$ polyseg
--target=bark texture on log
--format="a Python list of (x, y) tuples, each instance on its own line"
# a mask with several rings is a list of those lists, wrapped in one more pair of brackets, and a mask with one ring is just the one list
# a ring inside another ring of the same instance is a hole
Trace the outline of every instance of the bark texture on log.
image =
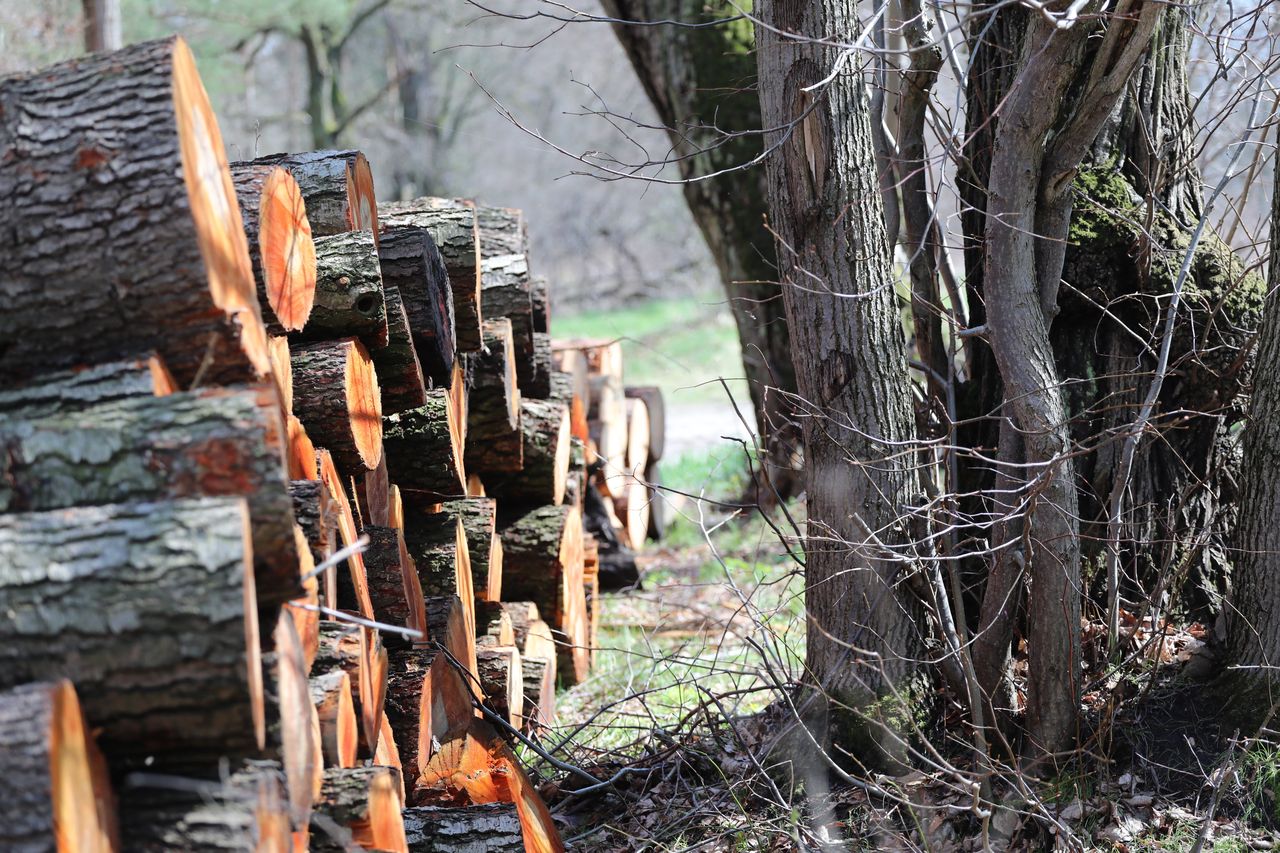
[(128, 501), (226, 495), (243, 496), (249, 502), (258, 585), (263, 604), (276, 604), (299, 595), (296, 546), (293, 536), (293, 513), (282, 461), (285, 439), (273, 389), (265, 385), (247, 389), (207, 389), (158, 397), (137, 397), (31, 420), (4, 420), (0, 425), (0, 512), (19, 512)]
[(79, 411), (100, 404), (138, 397), (164, 396), (178, 390), (159, 356), (102, 363), (85, 368), (40, 375), (30, 383), (0, 391), (0, 413), (7, 419), (31, 419)]
[(509, 318), (501, 318), (484, 322), (484, 348), (468, 355), (466, 361), (470, 384), (469, 407), (467, 419), (468, 437), (465, 447), (465, 461), (468, 469), (480, 472), (519, 472), (523, 465), (523, 438), (520, 428), (520, 392), (516, 372), (516, 360)]
[(326, 766), (344, 768), (355, 767), (359, 742), (359, 729), (349, 673), (339, 668), (311, 675), (309, 691), (318, 716), (322, 735), (322, 748)]
[(481, 284), (485, 315), (489, 318), (505, 317), (511, 320), (513, 343), (517, 358), (517, 375), (523, 391), (532, 378), (533, 330), (529, 272), (525, 255), (503, 255), (481, 258), (482, 277)]
[(476, 205), (476, 213), (481, 257), (486, 258), (514, 254), (527, 255), (529, 244), (525, 219), (520, 209)]
[(121, 819), (126, 851), (130, 853), (169, 853), (174, 850), (194, 853), (243, 853), (247, 851), (283, 851), (291, 849), (290, 827), (283, 774), (269, 762), (252, 762), (222, 782), (209, 782), (194, 791), (142, 786), (126, 789), (121, 796)]
[(322, 150), (301, 153), (266, 155), (251, 162), (257, 164), (278, 165), (289, 171), (297, 183), (305, 203), (312, 232), (316, 237), (329, 236), (354, 231), (367, 231), (376, 234), (380, 228), (371, 168), (366, 157), (357, 150)]
[(445, 263), (452, 292), (455, 319), (456, 349), (463, 352), (475, 351), (481, 345), (480, 330), (482, 319), (480, 287), (480, 248), (474, 205), (445, 199), (420, 198), (406, 202), (384, 203), (378, 207), (384, 228), (423, 228), (431, 235)]
[(0, 626), (0, 687), (58, 675), (75, 681), (89, 725), (102, 728), (101, 746), (118, 770), (153, 757), (160, 766), (192, 765), (222, 756), (245, 756), (260, 750), (264, 741), (262, 672), (247, 509), (242, 498), (199, 498), (162, 503), (119, 504), (0, 516), (0, 562), (7, 570), (0, 578), (0, 605), (8, 616)]
[(336, 549), (337, 533), (336, 508), (326, 487), (319, 480), (293, 480), (288, 484), (293, 506), (295, 522), (302, 530), (314, 562), (321, 563)]
[(504, 549), (504, 561), (520, 568), (503, 574), (507, 596), (534, 601), (543, 617), (557, 633), (560, 678), (567, 684), (574, 684), (586, 677), (589, 667), (588, 629), (583, 580), (582, 514), (575, 508), (548, 506), (531, 509), (507, 509), (500, 505), (498, 526)]
[(306, 326), (293, 336), (300, 341), (314, 341), (353, 336), (358, 337), (372, 345), (379, 345), (387, 340), (387, 314), (377, 248), (371, 231), (353, 231), (315, 239), (316, 265), (316, 281), (314, 305)]
[(376, 372), (367, 349), (355, 338), (295, 346), (292, 359), (296, 394), (295, 411), (313, 441), (329, 450), (342, 473), (355, 474), (378, 465), (383, 451), (382, 406)]
[[(320, 478), (333, 500), (340, 542), (344, 549), (353, 546), (359, 539), (358, 528), (340, 476), (327, 450), (322, 450), (317, 453)], [(368, 594), (366, 573), (362, 553), (357, 551), (347, 558), (344, 566), (333, 567), (325, 573), (326, 597), (336, 605), (338, 583), (337, 578), (340, 572), (349, 573), (356, 597), (357, 611), (366, 619), (374, 619), (372, 604)]]
[(407, 627), (414, 630), (425, 632), (426, 628), (422, 590), (416, 565), (408, 552), (402, 532), (393, 528), (367, 525), (361, 530), (370, 540), (364, 555), (371, 600), (379, 622)]
[(415, 853), (522, 853), (525, 849), (518, 810), (513, 803), (489, 803), (455, 808), (426, 806), (406, 808), (403, 816), (409, 849)]
[(448, 652), (457, 664), (463, 667), (472, 676), (465, 680), (467, 689), (478, 698), (482, 695), (476, 676), (476, 651), (474, 627), (474, 611), (471, 603), (451, 594), (429, 597), (425, 600), (430, 640)]
[(441, 502), (441, 512), (458, 520), (462, 523), (467, 541), (472, 580), (472, 588), (477, 599), (496, 603), (501, 597), (503, 554), (500, 540), (496, 534), (497, 502), (487, 497), (468, 497)]
[(280, 335), (302, 329), (307, 322), (314, 302), (316, 282), (316, 252), (306, 211), (297, 183), (287, 171), (277, 166), (237, 162), (231, 164), (230, 171), (247, 239), (249, 254), (263, 320), (270, 333)]
[(550, 319), (550, 284), (544, 276), (533, 276), (531, 283), (531, 297), (533, 316), (533, 328), (535, 333), (549, 333)]
[(392, 414), (383, 419), (383, 439), (391, 479), (403, 488), (418, 490), (445, 497), (465, 494), (461, 441), (456, 412), (448, 392), (442, 389), (433, 389), (427, 393), (427, 403), (420, 408)]
[[(0, 81), (0, 197), (6, 200), (0, 219), (8, 254), (0, 279), (6, 305), (0, 316), (0, 375), (6, 385), (59, 367), (104, 362), (152, 350), (160, 354), (183, 388), (194, 383), (253, 381), (269, 372), (266, 343), (245, 237), (216, 121), (185, 41), (175, 37), (78, 59)], [(67, 200), (74, 198), (76, 215), (68, 215)]]
[(383, 229), (379, 251), (384, 287), (399, 289), (410, 329), (425, 371), (437, 388), (447, 386), (456, 356), (455, 333), (456, 324), (453, 292), (443, 257), (428, 230), (416, 227), (388, 227)]
[(5, 756), (5, 773), (0, 778), (0, 848), (23, 853), (55, 853), (59, 851), (85, 851), (89, 853), (109, 853), (117, 847), (114, 804), (105, 766), (82, 716), (73, 685), (68, 681), (26, 683), (0, 694), (0, 755)]
[(425, 404), (426, 387), (423, 368), (419, 359), (399, 289), (392, 285), (384, 288), (388, 321), (388, 338), (386, 346), (372, 346), (371, 353), (378, 376), (383, 412), (389, 414), (419, 407)]
[(508, 721), (510, 725), (517, 729), (521, 728), (524, 711), (523, 706), (524, 684), (520, 652), (513, 646), (486, 646), (477, 648), (477, 672), (486, 703), (490, 709)]
[(533, 331), (532, 336), (532, 350), (527, 360), (519, 364), (518, 379), (521, 387), (530, 398), (547, 399), (552, 395), (552, 372), (554, 368), (551, 339), (549, 334)]
[(522, 459), (523, 467), (520, 473), (507, 475), (495, 474), (486, 477), (486, 491), (497, 499), (513, 503), (558, 505), (563, 502), (568, 475), (571, 446), (569, 417), (567, 409), (562, 403), (546, 400), (524, 399), (521, 404)]
[(475, 608), (476, 614), (477, 646), (516, 646), (514, 629), (509, 615), (501, 602), (496, 600), (488, 601), (477, 599)]
[(474, 716), (471, 694), (460, 676), (442, 652), (432, 648), (417, 647), (395, 652), (391, 655), (386, 706), (386, 714), (402, 755), (406, 786), (411, 791), (434, 750), (433, 743), (442, 742), (453, 732), (468, 724)]
[(524, 696), (524, 730), (533, 731), (539, 727), (548, 728), (554, 726), (556, 719), (556, 700), (557, 662), (554, 655), (550, 657), (522, 657), (522, 676)]
[(355, 686), (356, 709), (360, 722), (360, 754), (365, 757), (372, 757), (376, 752), (381, 728), (380, 721), (385, 700), (388, 662), (388, 654), (382, 645), (379, 633), (371, 628), (324, 620), (321, 624), (319, 648), (314, 666), (320, 671), (340, 669), (346, 672)]

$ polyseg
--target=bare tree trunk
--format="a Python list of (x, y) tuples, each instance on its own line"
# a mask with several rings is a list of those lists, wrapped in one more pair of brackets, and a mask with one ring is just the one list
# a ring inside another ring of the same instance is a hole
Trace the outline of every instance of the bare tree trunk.
[[(760, 91), (768, 145), (781, 147), (767, 159), (771, 222), (778, 236), (784, 301), (792, 333), (805, 436), (808, 531), (806, 546), (807, 666), (815, 683), (832, 701), (830, 738), (863, 760), (901, 759), (904, 750), (894, 731), (913, 696), (924, 642), (920, 609), (898, 588), (913, 569), (905, 553), (895, 551), (904, 536), (897, 524), (918, 489), (910, 444), (913, 428), (904, 339), (900, 328), (870, 132), (867, 95), (855, 63), (841, 64), (840, 50), (810, 40), (856, 41), (858, 28), (855, 0), (777, 0), (761, 5), (757, 31)], [(835, 72), (835, 76), (811, 92), (803, 91)]]
[[(1268, 279), (1271, 288), (1259, 337), (1249, 424), (1245, 433), (1240, 485), (1239, 520), (1231, 603), (1227, 610), (1227, 640), (1230, 662), (1242, 668), (1227, 678), (1227, 693), (1238, 717), (1256, 726), (1274, 709), (1275, 668), (1280, 662), (1280, 479), (1275, 475), (1280, 468), (1280, 295), (1273, 289), (1280, 280), (1280, 168), (1276, 172), (1272, 211)], [(1255, 689), (1240, 690), (1241, 685)]]
[(122, 18), (119, 0), (82, 0), (82, 4), (84, 20), (85, 48), (87, 52), (117, 50), (123, 47)]
[[(615, 23), (614, 30), (670, 136), (687, 203), (717, 263), (738, 330), (745, 373), (775, 487), (784, 498), (795, 491), (799, 478), (792, 459), (795, 449), (789, 396), (797, 390), (787, 320), (778, 286), (773, 239), (764, 226), (765, 184), (762, 169), (746, 167), (763, 153), (759, 99), (753, 90), (756, 72), (751, 22), (742, 19), (713, 26), (694, 28), (677, 24), (638, 26)], [(692, 24), (736, 16), (736, 7), (722, 0), (602, 0), (608, 15), (627, 21), (669, 21)]]

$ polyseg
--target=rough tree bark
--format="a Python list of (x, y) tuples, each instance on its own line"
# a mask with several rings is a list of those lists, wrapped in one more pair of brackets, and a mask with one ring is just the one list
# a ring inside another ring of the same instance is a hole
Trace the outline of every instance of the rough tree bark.
[[(782, 304), (773, 240), (761, 221), (766, 209), (765, 177), (759, 168), (724, 171), (751, 163), (764, 153), (760, 105), (755, 92), (754, 38), (749, 20), (737, 20), (716, 26), (634, 26), (618, 22), (613, 28), (672, 141), (672, 157), (680, 167), (686, 202), (717, 263), (738, 330), (745, 373), (763, 446), (767, 449), (775, 485), (783, 498), (797, 490), (799, 477), (793, 467), (794, 431), (790, 429), (790, 395), (797, 391), (787, 317)], [(603, 0), (606, 13), (623, 21), (673, 21), (699, 23), (736, 16), (738, 9), (724, 0)], [(715, 174), (715, 179), (693, 180)]]
[[(757, 32), (760, 90), (767, 146), (779, 146), (767, 163), (771, 222), (778, 236), (783, 297), (790, 326), (804, 426), (808, 529), (806, 549), (807, 668), (814, 683), (832, 703), (827, 737), (864, 760), (897, 762), (904, 752), (894, 730), (904, 709), (896, 700), (910, 701), (923, 648), (919, 608), (897, 590), (911, 566), (893, 553), (899, 537), (894, 525), (919, 488), (908, 453), (902, 452), (914, 433), (905, 351), (892, 284), (890, 258), (871, 143), (867, 96), (855, 65), (838, 66), (839, 50), (810, 40), (857, 41), (858, 21), (853, 0), (777, 0), (761, 5)], [(833, 77), (812, 92), (802, 91), (834, 73)]]

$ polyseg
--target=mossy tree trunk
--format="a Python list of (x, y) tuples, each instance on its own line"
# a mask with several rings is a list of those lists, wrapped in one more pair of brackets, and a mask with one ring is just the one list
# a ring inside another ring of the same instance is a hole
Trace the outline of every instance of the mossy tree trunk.
[[(755, 89), (756, 71), (752, 25), (742, 18), (716, 26), (635, 26), (617, 22), (615, 32), (672, 140), (672, 157), (686, 181), (683, 188), (688, 206), (717, 263), (738, 330), (744, 367), (760, 435), (770, 461), (773, 483), (783, 497), (798, 490), (799, 479), (792, 460), (797, 435), (790, 425), (789, 395), (797, 391), (787, 318), (782, 302), (773, 238), (763, 225), (766, 209), (765, 174), (760, 168), (745, 168), (764, 152), (759, 99)], [(625, 22), (668, 20), (691, 24), (735, 17), (739, 12), (732, 4), (718, 0), (603, 0), (606, 13)], [(715, 174), (712, 180), (693, 180)]]

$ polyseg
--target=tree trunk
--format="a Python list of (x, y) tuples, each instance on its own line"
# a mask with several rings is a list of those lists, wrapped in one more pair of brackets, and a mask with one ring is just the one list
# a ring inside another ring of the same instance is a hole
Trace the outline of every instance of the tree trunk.
[(1229, 692), (1241, 718), (1254, 727), (1267, 719), (1272, 709), (1276, 667), (1280, 660), (1280, 478), (1275, 477), (1280, 458), (1280, 295), (1273, 288), (1280, 279), (1280, 170), (1276, 170), (1271, 223), (1268, 282), (1272, 289), (1267, 297), (1265, 315), (1260, 328), (1248, 425), (1245, 432), (1240, 488), (1239, 513), (1231, 604), (1227, 609), (1227, 641), (1230, 663), (1240, 667), (1234, 681), (1248, 685), (1252, 690)]
[(6, 769), (0, 783), (0, 843), (5, 849), (41, 853), (68, 850), (105, 853), (117, 849), (114, 802), (107, 778), (107, 768), (84, 721), (72, 682), (62, 681), (25, 684), (0, 694), (0, 754), (5, 755)]
[(475, 207), (471, 204), (445, 199), (422, 198), (407, 202), (385, 203), (378, 208), (385, 228), (423, 228), (428, 232), (438, 248), (444, 261), (452, 291), (455, 320), (455, 344), (458, 352), (473, 352), (481, 347), (480, 249)]
[[(250, 381), (269, 372), (266, 344), (243, 228), (216, 121), (185, 41), (171, 37), (77, 60), (0, 81), (0, 196), (6, 200), (0, 219), (8, 254), (0, 278), (6, 305), (0, 316), (0, 372), (5, 385), (59, 367), (102, 362), (157, 350), (180, 384)], [(78, 215), (67, 215), (67, 206), (54, 200), (74, 198)]]
[(316, 278), (316, 252), (304, 203), (297, 184), (288, 171), (279, 167), (247, 163), (232, 163), (230, 169), (245, 230), (260, 310), (269, 333), (278, 335), (301, 330), (307, 322), (315, 300)]
[(114, 502), (212, 496), (239, 496), (248, 500), (258, 589), (263, 605), (278, 604), (300, 594), (292, 506), (282, 461), (285, 438), (272, 389), (266, 385), (245, 389), (206, 389), (160, 397), (142, 396), (81, 408), (73, 402), (69, 410), (30, 420), (4, 419), (0, 425), (0, 512), (26, 512)]
[(448, 386), (455, 359), (455, 315), (453, 294), (444, 260), (429, 231), (418, 227), (397, 226), (383, 228), (379, 252), (384, 286), (389, 290), (397, 287), (404, 305), (410, 331), (426, 372), (436, 387)]
[(0, 516), (0, 563), (6, 566), (0, 600), (8, 617), (0, 626), (0, 688), (48, 677), (66, 677), (76, 683), (88, 724), (102, 730), (101, 745), (116, 771), (153, 759), (162, 767), (195, 766), (222, 756), (249, 756), (264, 744), (263, 683), (247, 509), (241, 498), (200, 498), (163, 503), (119, 504)]
[[(865, 761), (899, 763), (905, 754), (897, 729), (914, 700), (924, 642), (918, 605), (897, 591), (904, 575), (913, 570), (897, 552), (904, 534), (893, 531), (919, 489), (911, 457), (901, 449), (913, 436), (905, 347), (899, 323), (872, 147), (866, 93), (854, 62), (813, 93), (801, 91), (833, 73), (840, 51), (833, 47), (785, 38), (762, 26), (756, 30), (764, 127), (780, 129), (766, 135), (766, 145), (782, 146), (767, 161), (772, 225), (778, 234), (784, 297), (803, 408), (808, 526), (806, 549), (807, 668), (819, 689), (833, 702), (827, 736)], [(773, 0), (760, 10), (763, 22), (806, 39), (857, 41), (858, 23), (853, 0)]]
[(120, 49), (123, 45), (120, 0), (82, 0), (84, 20), (84, 43), (86, 52), (112, 51)]
[[(734, 20), (717, 26), (632, 26), (620, 21), (613, 28), (669, 134), (689, 209), (716, 261), (738, 331), (745, 374), (773, 484), (783, 499), (799, 490), (798, 472), (794, 471), (795, 439), (787, 396), (797, 390), (790, 337), (779, 285), (774, 242), (761, 220), (766, 211), (766, 178), (759, 168), (744, 168), (764, 154), (760, 101), (753, 89), (756, 76), (752, 27), (748, 20)], [(729, 3), (694, 0), (603, 0), (608, 15), (627, 21), (673, 21), (703, 23), (738, 14)], [(770, 490), (763, 488), (762, 499), (771, 499)]]

